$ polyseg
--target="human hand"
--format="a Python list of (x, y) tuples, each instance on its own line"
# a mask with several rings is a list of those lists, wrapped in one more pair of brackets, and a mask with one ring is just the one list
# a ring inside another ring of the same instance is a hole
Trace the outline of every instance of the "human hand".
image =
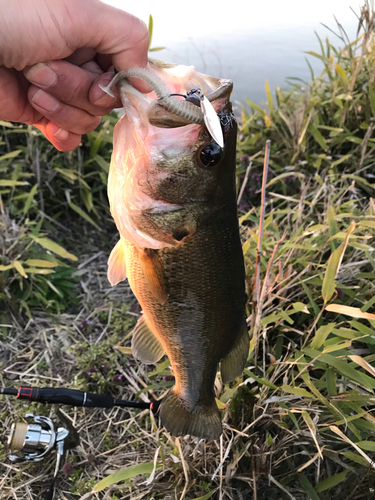
[[(132, 15), (104, 4), (98, 0), (0, 0), (0, 119), (36, 125), (57, 149), (64, 151), (72, 150), (80, 144), (82, 134), (92, 131), (99, 125), (102, 116), (121, 104), (118, 100), (107, 95), (99, 88), (99, 84), (107, 85), (114, 75), (114, 68), (120, 71), (134, 66), (143, 67), (147, 66), (148, 32), (144, 23)], [(134, 80), (134, 84), (141, 91), (149, 90), (140, 80)]]

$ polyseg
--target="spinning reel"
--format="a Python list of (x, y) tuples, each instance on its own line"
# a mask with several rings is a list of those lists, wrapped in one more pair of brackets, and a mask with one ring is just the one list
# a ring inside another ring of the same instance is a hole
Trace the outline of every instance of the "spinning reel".
[[(65, 454), (67, 450), (75, 448), (80, 442), (77, 431), (57, 407), (56, 413), (58, 423), (44, 416), (35, 416), (31, 414), (26, 414), (27, 423), (17, 422), (12, 424), (8, 440), (8, 447), (11, 453), (10, 460), (15, 463), (24, 462), (38, 462), (42, 461), (52, 454), (56, 453), (56, 462), (54, 474), (50, 485), (43, 500), (52, 500), (56, 478), (63, 464)], [(49, 404), (63, 404), (72, 406), (104, 408), (111, 408), (115, 406), (148, 409), (154, 412), (158, 411), (159, 401), (150, 403), (118, 400), (109, 395), (103, 395), (62, 388), (41, 388), (21, 387), (17, 389), (0, 389), (0, 394), (15, 396), (21, 400), (31, 401)]]

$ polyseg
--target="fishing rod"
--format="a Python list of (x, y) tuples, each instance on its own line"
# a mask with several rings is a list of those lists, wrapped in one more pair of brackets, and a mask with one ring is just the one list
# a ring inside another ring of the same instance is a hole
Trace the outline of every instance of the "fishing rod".
[(143, 409), (149, 409), (156, 413), (160, 403), (158, 401), (148, 402), (139, 402), (115, 399), (113, 396), (80, 391), (80, 390), (61, 388), (52, 388), (48, 387), (44, 388), (34, 387), (19, 387), (18, 389), (6, 388), (0, 388), (0, 394), (14, 396), (18, 399), (33, 402), (37, 402), (47, 404), (61, 404), (79, 407), (104, 408), (111, 408), (116, 406)]
[[(35, 416), (31, 414), (26, 414), (27, 423), (21, 422), (16, 422), (12, 424), (7, 444), (11, 453), (10, 460), (15, 463), (26, 461), (35, 463), (44, 460), (51, 452), (56, 451), (56, 462), (55, 469), (51, 484), (45, 494), (44, 500), (53, 500), (54, 487), (57, 476), (63, 464), (64, 457), (67, 450), (75, 448), (80, 442), (78, 433), (71, 423), (57, 407), (56, 416), (59, 422), (58, 427), (53, 420), (43, 416)], [(73, 389), (45, 387), (25, 387), (21, 386), (17, 389), (9, 388), (0, 388), (0, 395), (14, 396), (19, 400), (47, 404), (94, 408), (111, 408), (116, 407), (146, 409), (156, 413), (160, 405), (160, 401), (140, 402), (117, 399), (110, 395), (91, 393)]]

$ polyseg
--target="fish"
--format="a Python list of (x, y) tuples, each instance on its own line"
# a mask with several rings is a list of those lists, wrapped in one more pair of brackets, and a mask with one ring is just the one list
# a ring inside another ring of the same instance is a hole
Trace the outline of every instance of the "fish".
[[(151, 80), (144, 72), (142, 78), (149, 83), (156, 78), (164, 91), (141, 94), (120, 74), (115, 77), (117, 85), (124, 105), (125, 114), (115, 126), (112, 155), (108, 181), (108, 194), (111, 212), (120, 236), (108, 259), (108, 279), (112, 285), (127, 279), (143, 311), (133, 331), (132, 350), (134, 357), (144, 363), (156, 363), (167, 353), (176, 383), (162, 400), (159, 409), (160, 422), (172, 436), (191, 436), (206, 439), (217, 439), (222, 433), (221, 415), (215, 400), (214, 384), (219, 367), (223, 384), (227, 384), (241, 375), (246, 364), (249, 351), (249, 337), (246, 319), (245, 269), (238, 224), (235, 183), (237, 126), (230, 101), (232, 82), (199, 73), (194, 67), (151, 61), (150, 68)], [(197, 88), (205, 98), (205, 106), (213, 106), (222, 132), (224, 147), (220, 147), (211, 134), (194, 95)], [(181, 105), (188, 109), (177, 115), (173, 106)], [(170, 94), (179, 94), (188, 98), (170, 97)]]

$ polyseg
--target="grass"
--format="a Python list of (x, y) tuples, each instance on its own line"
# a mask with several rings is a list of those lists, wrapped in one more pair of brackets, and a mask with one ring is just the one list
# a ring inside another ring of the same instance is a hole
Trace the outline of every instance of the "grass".
[[(217, 376), (215, 393), (223, 413), (224, 431), (220, 440), (208, 442), (170, 436), (148, 411), (108, 410), (63, 408), (81, 435), (81, 446), (69, 452), (58, 486), (62, 498), (135, 499), (255, 499), (375, 499), (374, 337), (375, 317), (375, 184), (372, 134), (375, 120), (373, 11), (367, 3), (361, 12), (362, 35), (356, 42), (347, 41), (341, 26), (337, 27), (343, 48), (337, 49), (327, 40), (322, 43), (321, 53), (311, 55), (322, 59), (323, 73), (306, 82), (294, 82), (288, 94), (277, 88), (274, 98), (266, 84), (268, 103), (264, 108), (250, 102), (244, 105), (238, 143), (238, 187), (241, 192), (239, 220), (246, 268), (248, 298), (248, 322), (252, 338), (248, 365), (242, 377), (226, 387)], [(72, 154), (57, 154), (36, 131), (3, 123), (0, 135), (1, 209), (0, 238), (0, 266), (5, 266), (0, 283), (1, 385), (59, 385), (107, 392), (124, 399), (162, 397), (173, 383), (166, 358), (156, 368), (137, 363), (129, 353), (131, 327), (141, 312), (126, 283), (110, 289), (106, 276), (106, 261), (116, 235), (105, 198), (105, 175), (111, 151), (111, 133), (115, 118), (111, 117)], [(53, 470), (53, 460), (40, 464), (10, 464), (4, 450), (0, 449), (3, 474), (0, 483), (0, 499), (40, 499)], [(28, 406), (4, 397), (0, 403), (3, 443), (12, 421), (22, 418), (27, 411), (50, 415), (52, 408)], [(26, 280), (17, 262), (26, 270), (32, 260), (34, 268), (56, 271), (48, 274), (30, 272)], [(266, 140), (271, 140), (269, 172), (262, 171)], [(56, 245), (48, 248), (39, 242), (45, 237)], [(59, 268), (70, 275), (64, 279), (56, 275)], [(63, 282), (73, 283), (73, 298)], [(43, 264), (37, 267), (34, 260), (52, 262)], [(262, 184), (265, 190), (263, 205), (261, 201)]]

